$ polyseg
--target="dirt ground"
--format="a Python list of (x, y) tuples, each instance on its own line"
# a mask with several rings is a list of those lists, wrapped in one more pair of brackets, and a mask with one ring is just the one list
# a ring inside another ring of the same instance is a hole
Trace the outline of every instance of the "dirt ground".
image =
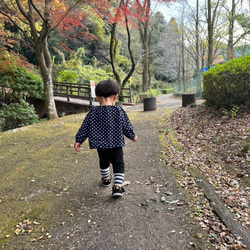
[(178, 173), (164, 164), (161, 153), (162, 143), (158, 133), (158, 128), (162, 118), (167, 115), (176, 107), (180, 107), (180, 99), (170, 102), (161, 98), (158, 102), (158, 107), (157, 111), (143, 112), (141, 105), (126, 109), (139, 139), (136, 143), (126, 140), (126, 145), (124, 149), (125, 167), (125, 180), (129, 180), (131, 184), (125, 187), (125, 192), (122, 198), (111, 198), (111, 188), (101, 187), (97, 154), (95, 150), (90, 150), (85, 142), (80, 153), (76, 154), (73, 147), (75, 135), (82, 121), (84, 114), (73, 115), (0, 134), (0, 246), (4, 249), (131, 249), (156, 249), (175, 250), (198, 249), (216, 249), (208, 242), (206, 232), (201, 229), (197, 221), (189, 217), (189, 208), (186, 204), (188, 197), (185, 192), (177, 183)]

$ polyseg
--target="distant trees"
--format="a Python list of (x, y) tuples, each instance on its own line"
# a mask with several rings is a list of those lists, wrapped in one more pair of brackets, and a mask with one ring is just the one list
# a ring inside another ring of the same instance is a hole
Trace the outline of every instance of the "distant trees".
[(212, 0), (207, 0), (206, 17), (207, 22), (208, 38), (208, 57), (207, 64), (208, 66), (213, 64), (214, 52), (214, 36), (215, 22), (217, 18), (218, 13), (220, 4), (220, 0), (218, 1), (216, 1), (216, 3), (212, 5)]
[[(239, 28), (239, 24), (241, 24), (241, 20), (247, 20), (247, 15), (249, 14), (247, 9), (244, 9), (244, 5), (245, 5), (242, 0), (231, 0), (231, 3), (225, 2), (223, 3), (223, 7), (225, 11), (227, 22), (228, 20), (228, 31), (227, 52), (227, 60), (232, 60), (235, 56), (235, 54), (234, 49), (238, 42), (248, 34), (250, 33), (250, 27), (248, 27), (248, 30), (244, 31), (240, 36), (236, 35), (236, 29), (235, 25), (237, 25)], [(244, 30), (243, 26), (242, 27)]]
[[(215, 59), (219, 53), (224, 55), (225, 59), (230, 60), (232, 57), (231, 53), (235, 51), (235, 47), (249, 32), (249, 26), (247, 21), (249, 19), (245, 0), (239, 0), (215, 1), (211, 0), (201, 1), (197, 1), (190, 3), (190, 1), (181, 1), (178, 6), (179, 13), (175, 18), (177, 25), (177, 31), (182, 25), (184, 30), (185, 48), (186, 53), (193, 59), (189, 61), (193, 66), (193, 71), (197, 72), (206, 66), (208, 67), (213, 65)], [(242, 24), (242, 29), (239, 28), (239, 24)], [(181, 38), (179, 36), (176, 41)]]
[[(92, 12), (96, 17), (96, 18), (101, 20), (102, 26), (106, 34), (102, 34), (102, 37), (99, 36), (99, 42), (95, 43), (96, 49), (101, 55), (110, 65), (113, 73), (116, 80), (121, 86), (125, 86), (129, 79), (133, 74), (136, 65), (132, 49), (131, 38), (131, 27), (133, 27), (132, 19), (134, 14), (133, 9), (133, 5), (130, 1), (124, 0), (120, 0), (118, 1), (94, 1), (84, 3), (88, 6), (92, 8)], [(122, 73), (119, 64), (120, 64), (122, 55), (120, 54), (120, 50), (122, 43), (119, 38), (119, 34), (121, 27), (123, 27), (126, 35), (126, 49), (128, 53), (128, 57), (126, 59), (130, 62), (128, 71)]]
[[(151, 49), (152, 41), (152, 33), (154, 29), (153, 24), (152, 26), (151, 18), (153, 14), (153, 1), (151, 0), (147, 0), (139, 1), (141, 0), (136, 0), (138, 13), (140, 18), (138, 18), (138, 23), (139, 31), (141, 39), (143, 55), (142, 56), (143, 69), (142, 76), (142, 80), (143, 90), (144, 92), (148, 90), (150, 82), (150, 66), (152, 62), (152, 53)], [(175, 2), (175, 0), (165, 0), (156, 2), (165, 3)]]
[(167, 77), (168, 81), (172, 82), (170, 81), (180, 80), (179, 58), (180, 52), (180, 48), (179, 44), (180, 40), (180, 35), (178, 31), (178, 24), (175, 18), (172, 18), (161, 35), (160, 40), (158, 44), (162, 52), (162, 54), (157, 57), (156, 62), (158, 66), (159, 64), (159, 72)]
[[(138, 29), (141, 40), (142, 52), (142, 88), (144, 92), (149, 88), (150, 74), (149, 70), (150, 64), (153, 58), (150, 49), (152, 32), (154, 28), (151, 21), (152, 14), (151, 5), (152, 5), (151, 0), (138, 1), (120, 0), (115, 3), (113, 2), (102, 2), (98, 1), (90, 4), (95, 11), (98, 17), (100, 17), (107, 25), (106, 31), (109, 35), (109, 54), (105, 53), (99, 49), (104, 57), (110, 64), (114, 75), (117, 81), (124, 87), (133, 74), (137, 63), (140, 58), (134, 47), (132, 35), (132, 30)], [(119, 62), (119, 51), (121, 47), (121, 41), (118, 37), (119, 31), (124, 26), (126, 33), (126, 38), (122, 41), (127, 43), (127, 60), (129, 60), (129, 68), (122, 79), (117, 63)], [(162, 2), (171, 2), (166, 0)], [(101, 45), (103, 48), (103, 42)]]

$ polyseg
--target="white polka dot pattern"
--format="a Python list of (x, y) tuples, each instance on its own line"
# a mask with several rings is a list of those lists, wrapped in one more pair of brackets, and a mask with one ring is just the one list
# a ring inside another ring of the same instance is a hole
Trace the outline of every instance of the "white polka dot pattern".
[(76, 136), (76, 142), (83, 144), (82, 143), (89, 137), (89, 145), (91, 149), (97, 148), (95, 149), (101, 148), (105, 149), (112, 148), (121, 147), (125, 146), (124, 135), (128, 138), (132, 140), (135, 138), (135, 134), (133, 128), (125, 111), (121, 107), (117, 106), (98, 106), (92, 108), (87, 115), (84, 120)]

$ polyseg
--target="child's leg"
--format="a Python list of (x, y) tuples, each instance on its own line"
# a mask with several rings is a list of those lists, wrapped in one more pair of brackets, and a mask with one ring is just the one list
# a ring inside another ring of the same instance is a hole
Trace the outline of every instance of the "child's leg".
[(113, 166), (114, 178), (114, 185), (112, 189), (112, 196), (115, 197), (120, 197), (123, 195), (124, 189), (121, 187), (124, 181), (124, 166), (123, 153), (122, 146), (121, 148), (117, 148), (113, 149), (113, 156), (111, 162)]
[(121, 186), (123, 184), (124, 180), (124, 174), (119, 173), (115, 173), (114, 176), (114, 185), (118, 185)]
[(110, 170), (109, 165), (110, 167), (110, 161), (108, 155), (109, 155), (107, 151), (108, 150), (102, 149), (97, 149), (99, 157), (100, 172), (103, 178), (105, 179), (109, 179), (110, 177)]
[(113, 156), (111, 160), (112, 166), (113, 164), (114, 180), (114, 185), (118, 185), (121, 186), (123, 184), (124, 180), (124, 165), (123, 154), (123, 150), (121, 146), (120, 148), (116, 148), (112, 149), (113, 151)]

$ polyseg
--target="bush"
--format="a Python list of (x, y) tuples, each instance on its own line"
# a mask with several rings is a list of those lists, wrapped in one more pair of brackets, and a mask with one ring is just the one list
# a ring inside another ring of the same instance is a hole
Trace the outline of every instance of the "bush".
[(77, 83), (78, 74), (76, 70), (66, 70), (62, 71), (59, 73), (58, 80), (60, 82), (66, 82), (73, 83)]
[(5, 121), (5, 125), (6, 129), (11, 129), (24, 126), (30, 125), (38, 122), (39, 120), (39, 116), (37, 115), (33, 105), (28, 104), (28, 103), (21, 99), (19, 103), (12, 103), (8, 105), (7, 104), (3, 104), (3, 110)]
[(250, 56), (249, 56), (238, 59), (234, 59), (222, 65), (217, 65), (216, 67), (209, 69), (209, 71), (204, 73), (203, 80), (203, 95), (206, 100), (207, 106), (212, 106), (217, 108), (221, 108), (230, 109), (236, 105), (249, 105), (250, 95)]
[(173, 93), (174, 92), (174, 88), (169, 88), (171, 89), (162, 89), (162, 94), (166, 94)]
[(34, 98), (43, 99), (43, 92), (44, 94), (43, 86), (43, 82), (41, 78), (37, 75), (31, 73), (27, 70), (25, 68), (19, 67), (15, 67), (10, 70), (0, 74), (0, 86), (2, 89), (2, 93), (7, 92), (11, 89), (11, 97), (16, 101), (18, 101), (22, 96), (25, 100), (27, 96), (28, 97)]
[(143, 103), (143, 98), (151, 97), (155, 97), (160, 94), (158, 90), (156, 89), (150, 89), (146, 92), (142, 93), (139, 94), (138, 98), (139, 100), (137, 101), (141, 103), (142, 101)]

